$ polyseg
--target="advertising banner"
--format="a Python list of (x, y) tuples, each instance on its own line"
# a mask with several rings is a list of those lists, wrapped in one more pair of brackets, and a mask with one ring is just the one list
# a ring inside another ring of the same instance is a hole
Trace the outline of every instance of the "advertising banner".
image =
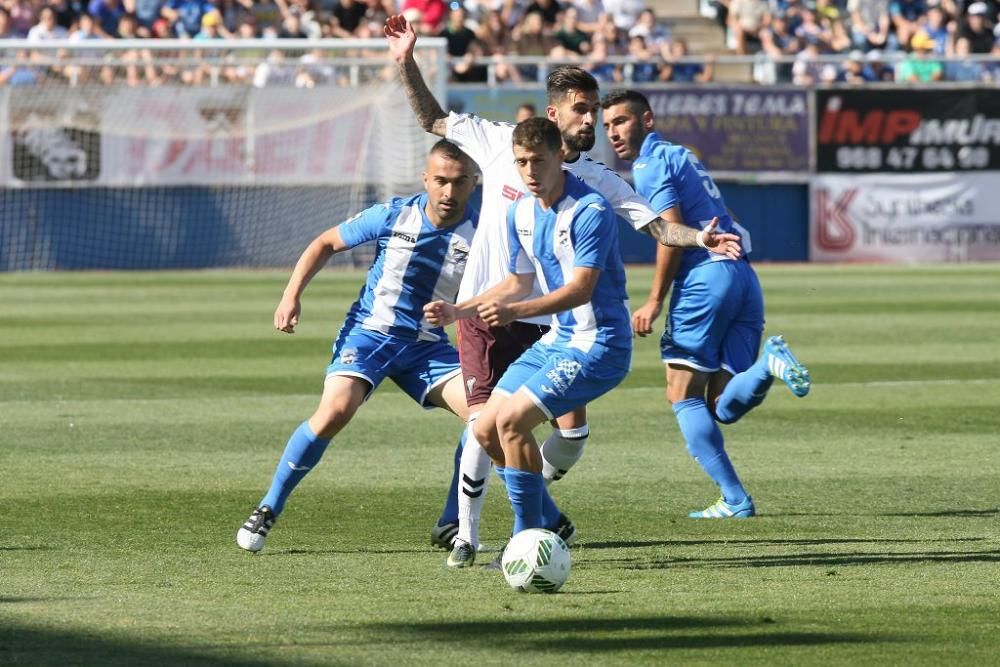
[(409, 183), (417, 179), (422, 168), (425, 148), (422, 133), (400, 125), (416, 122), (402, 94), (383, 94), (373, 86), (362, 94), (347, 88), (306, 89), (221, 87), (217, 88), (165, 88), (152, 89), (70, 89), (70, 95), (55, 95), (48, 89), (20, 89), (17, 95), (3, 95), (5, 133), (0, 145), (7, 168), (0, 171), (2, 185), (20, 187), (227, 185), (356, 185), (387, 178)]
[(819, 175), (813, 179), (811, 197), (810, 259), (814, 261), (850, 261), (911, 262), (1000, 260), (1000, 172), (977, 172), (972, 174), (954, 173), (901, 175), (893, 174), (865, 175)]
[(656, 128), (668, 141), (689, 147), (709, 170), (758, 172), (763, 171), (805, 172), (809, 170), (809, 116), (806, 91), (799, 89), (748, 87), (707, 88), (702, 86), (661, 89), (638, 89), (648, 98), (656, 119)]
[(878, 89), (817, 90), (817, 171), (822, 172), (894, 172), (901, 173), (1000, 170), (1000, 89)]

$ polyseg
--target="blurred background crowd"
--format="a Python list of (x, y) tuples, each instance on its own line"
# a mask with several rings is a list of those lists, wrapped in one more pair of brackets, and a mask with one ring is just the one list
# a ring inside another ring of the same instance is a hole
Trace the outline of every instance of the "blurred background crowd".
[[(603, 82), (704, 82), (713, 80), (717, 56), (763, 54), (780, 59), (761, 58), (752, 76), (762, 83), (787, 81), (802, 85), (834, 82), (861, 83), (873, 81), (986, 81), (1000, 79), (998, 63), (969, 57), (970, 53), (1000, 55), (997, 0), (703, 0), (698, 15), (715, 26), (716, 41), (701, 39), (691, 47), (684, 26), (670, 20), (673, 0), (601, 0), (400, 0), (268, 0), (0, 0), (0, 38), (36, 43), (52, 40), (180, 39), (203, 40), (338, 38), (380, 38), (386, 16), (402, 12), (422, 34), (446, 38), (453, 82), (536, 81), (543, 62), (578, 62)], [(222, 77), (263, 85), (280, 81), (302, 86), (344, 81), (332, 68), (322, 68), (323, 52), (306, 52), (293, 68), (281, 50), (272, 50), (260, 66), (227, 68)], [(205, 83), (205, 71), (164, 66), (161, 53), (155, 59), (143, 49), (117, 54), (116, 64), (92, 75), (103, 79), (122, 76), (131, 84), (157, 84), (173, 79), (192, 84)], [(0, 85), (34, 83), (40, 75), (27, 50), (17, 50), (0, 69)], [(62, 73), (80, 78), (84, 72)]]

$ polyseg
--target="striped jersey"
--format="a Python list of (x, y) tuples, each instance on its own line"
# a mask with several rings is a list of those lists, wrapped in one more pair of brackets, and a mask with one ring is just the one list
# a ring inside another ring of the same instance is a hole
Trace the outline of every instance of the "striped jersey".
[[(648, 199), (656, 212), (661, 213), (675, 206), (680, 206), (683, 219), (686, 225), (700, 230), (710, 223), (713, 217), (719, 217), (718, 231), (739, 234), (744, 258), (751, 250), (750, 234), (729, 216), (722, 194), (704, 166), (688, 148), (665, 141), (657, 132), (651, 132), (644, 139), (638, 156), (633, 163), (633, 179), (637, 191)], [(684, 251), (682, 262), (677, 274), (678, 278), (683, 277), (694, 267), (706, 262), (729, 260), (726, 255), (711, 253), (701, 248), (691, 248)]]
[[(446, 138), (456, 144), (477, 163), (483, 173), (483, 189), (479, 228), (474, 241), (459, 295), (460, 302), (478, 295), (502, 281), (509, 273), (509, 243), (506, 219), (509, 208), (527, 193), (514, 162), (512, 139), (514, 124), (488, 121), (472, 114), (456, 114), (452, 111), (447, 120)], [(562, 165), (568, 170), (602, 195), (610, 202), (615, 212), (635, 229), (641, 229), (657, 217), (644, 198), (640, 196), (615, 172), (582, 153), (576, 161)], [(546, 317), (527, 320), (539, 324), (549, 324)]]
[(509, 209), (507, 224), (509, 240), (510, 272), (518, 274), (533, 273), (543, 293), (550, 293), (562, 287), (572, 279), (574, 267), (596, 268), (601, 272), (590, 301), (571, 310), (553, 314), (550, 318), (552, 327), (542, 340), (587, 351), (597, 342), (611, 348), (632, 349), (632, 334), (625, 273), (620, 254), (615, 211), (606, 199), (573, 175), (565, 172), (566, 181), (563, 196), (547, 211), (534, 196), (524, 196)]
[(398, 198), (369, 208), (339, 226), (341, 237), (347, 246), (352, 247), (371, 241), (377, 241), (376, 255), (364, 285), (346, 317), (345, 326), (358, 326), (401, 338), (435, 341), (448, 339), (442, 327), (432, 327), (424, 320), (423, 305), (436, 299), (455, 303), (477, 222), (479, 212), (468, 206), (459, 224), (444, 228), (436, 228), (426, 216), (427, 193), (421, 193), (404, 199)]

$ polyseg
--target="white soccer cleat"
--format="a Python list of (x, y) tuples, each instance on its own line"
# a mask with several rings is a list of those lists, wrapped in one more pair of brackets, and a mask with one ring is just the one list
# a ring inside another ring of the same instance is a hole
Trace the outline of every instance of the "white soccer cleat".
[(276, 518), (271, 508), (265, 505), (254, 510), (250, 517), (238, 531), (237, 536), (237, 543), (240, 548), (251, 552), (257, 552), (263, 549), (268, 532), (273, 526)]

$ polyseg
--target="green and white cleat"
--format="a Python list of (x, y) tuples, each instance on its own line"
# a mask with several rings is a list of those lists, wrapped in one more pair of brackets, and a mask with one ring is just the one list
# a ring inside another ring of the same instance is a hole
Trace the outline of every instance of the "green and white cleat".
[(768, 367), (772, 375), (785, 383), (796, 397), (804, 397), (810, 392), (811, 380), (809, 372), (797, 359), (792, 353), (781, 335), (769, 337), (764, 346), (764, 352), (767, 356)]
[(454, 546), (446, 561), (447, 567), (453, 569), (470, 567), (474, 564), (477, 554), (477, 550), (475, 546), (463, 540), (455, 538), (454, 542)]
[(712, 519), (735, 518), (747, 518), (755, 516), (755, 507), (751, 498), (748, 495), (745, 500), (738, 504), (730, 504), (722, 497), (715, 503), (704, 510), (689, 513), (689, 518), (705, 518)]

